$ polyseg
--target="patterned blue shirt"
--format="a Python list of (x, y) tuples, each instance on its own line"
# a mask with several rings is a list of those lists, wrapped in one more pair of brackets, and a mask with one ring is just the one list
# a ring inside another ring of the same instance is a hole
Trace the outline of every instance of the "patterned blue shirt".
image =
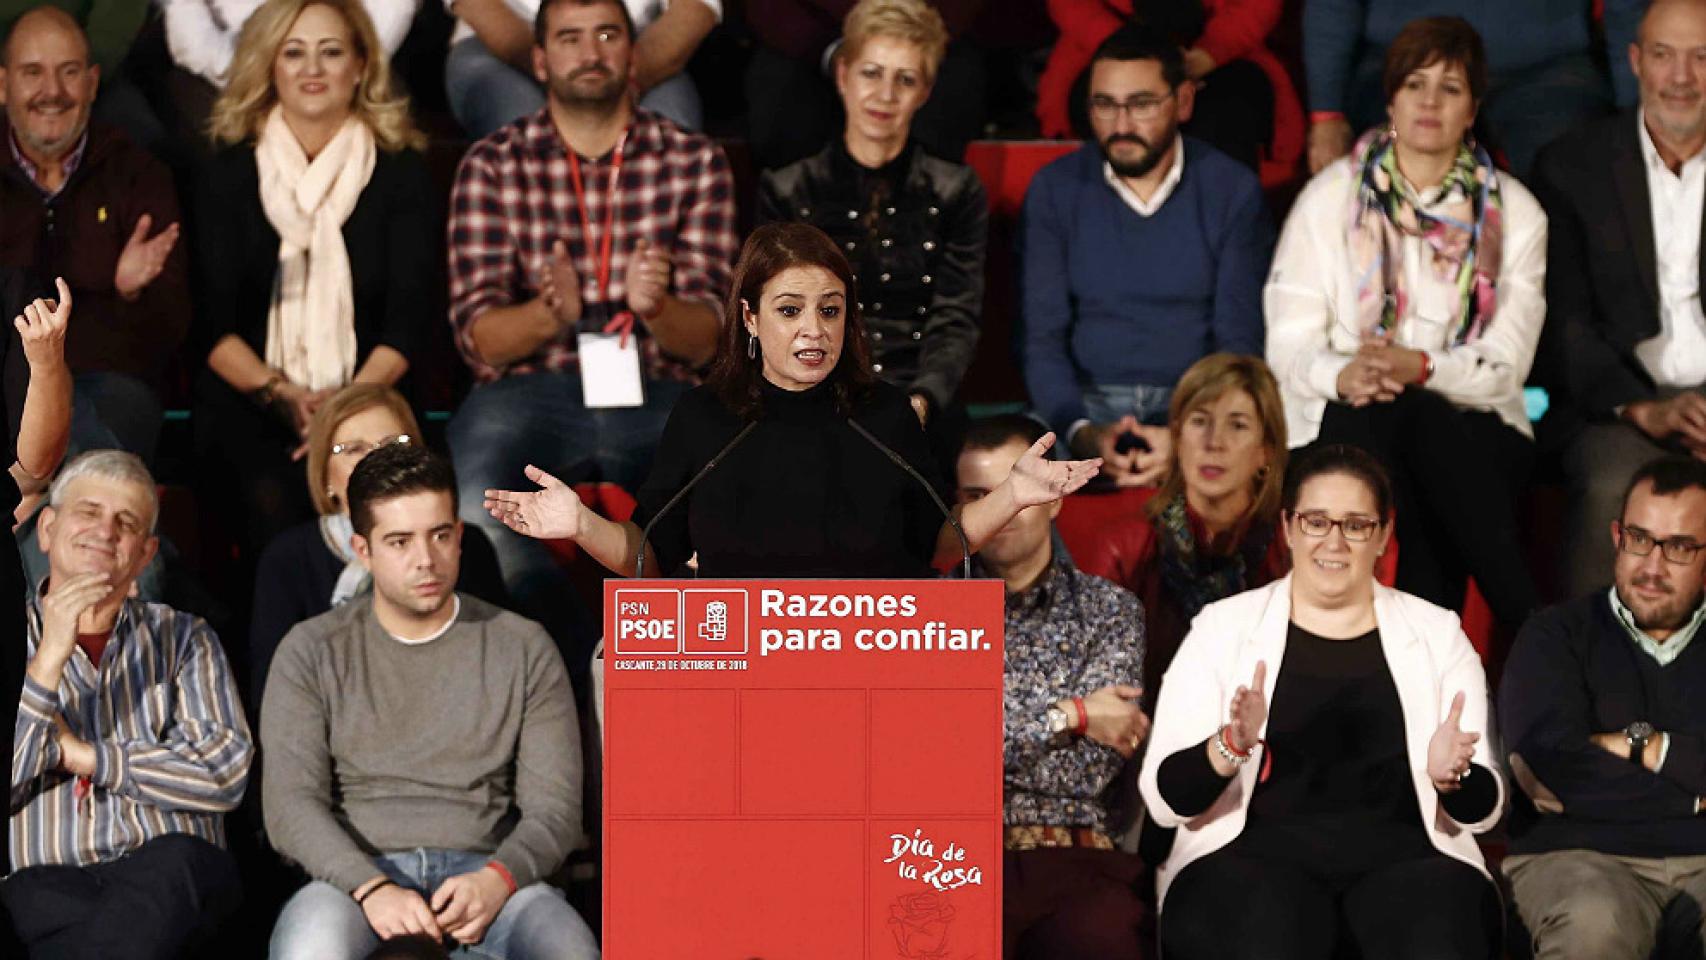
[(1049, 737), (1045, 713), (1053, 702), (1090, 693), (1113, 684), (1141, 685), (1145, 619), (1137, 596), (1110, 582), (1079, 571), (1058, 548), (1050, 567), (1031, 589), (1007, 596), (1005, 621), (1004, 820), (1007, 825), (1081, 826), (1105, 829), (1106, 811), (1098, 797), (1122, 767), (1124, 759), (1113, 749), (1084, 737), (1070, 737), (1060, 743)]
[[(10, 849), (14, 870), (43, 865), (85, 866), (115, 860), (159, 836), (181, 832), (224, 845), (223, 813), (235, 808), (243, 794), (254, 748), (226, 659), (213, 631), (200, 618), (160, 604), (126, 600), (98, 665), (79, 647), (70, 655), (57, 690), (48, 690), (27, 677), (17, 713), (10, 795)], [(62, 717), (73, 735), (93, 745), (97, 766), (85, 785), (62, 769), (55, 717)], [(42, 631), (39, 598), (33, 598), (27, 613), (28, 654), (33, 657)]]

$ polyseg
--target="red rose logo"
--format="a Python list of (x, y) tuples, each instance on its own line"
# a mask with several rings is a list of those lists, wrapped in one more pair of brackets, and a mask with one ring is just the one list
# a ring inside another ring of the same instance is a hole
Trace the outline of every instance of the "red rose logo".
[(944, 896), (932, 891), (900, 896), (891, 906), (889, 923), (896, 942), (897, 956), (909, 960), (941, 960), (947, 956), (947, 937), (955, 912)]

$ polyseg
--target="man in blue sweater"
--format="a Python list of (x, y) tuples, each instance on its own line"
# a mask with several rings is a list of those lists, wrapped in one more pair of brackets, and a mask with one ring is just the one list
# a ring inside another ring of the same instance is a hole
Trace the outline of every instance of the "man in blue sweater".
[(1410, 20), (1435, 15), (1454, 15), (1468, 20), (1482, 37), (1489, 63), (1489, 91), (1480, 109), (1481, 121), (1517, 176), (1526, 177), (1537, 150), (1583, 120), (1635, 103), (1636, 87), (1627, 56), (1647, 0), (1604, 0), (1603, 30), (1611, 72), (1609, 80), (1592, 55), (1592, 0), (1306, 0), (1303, 17), (1304, 65), (1310, 104), (1309, 161), (1312, 174), (1349, 152), (1355, 135), (1386, 120), (1381, 78), (1387, 47)]
[(1096, 141), (1050, 164), (1034, 177), (1024, 203), (1021, 362), (1032, 403), (1079, 457), (1102, 456), (1105, 471), (1124, 486), (1154, 484), (1164, 470), (1171, 445), (1164, 425), (1173, 386), (1188, 366), (1209, 353), (1224, 351), (1261, 356), (1264, 340), (1260, 293), (1273, 251), (1273, 226), (1259, 182), (1249, 168), (1178, 130), (1191, 115), (1196, 87), (1187, 81), (1181, 50), (1162, 34), (1129, 25), (1110, 36), (1095, 53), (1089, 72), (1089, 114)]
[(1706, 788), (1706, 640), (1698, 636), (1706, 611), (1706, 463), (1684, 456), (1652, 461), (1637, 472), (1610, 532), (1617, 551), (1613, 587), (1537, 614), (1522, 630), (1505, 669), (1499, 704), (1513, 772), (1533, 803), (1512, 806), (1510, 854), (1503, 863), (1538, 959), (1646, 960), (1662, 927), (1683, 926), (1699, 952), (1698, 926), (1706, 900), (1706, 819), (1700, 815)]

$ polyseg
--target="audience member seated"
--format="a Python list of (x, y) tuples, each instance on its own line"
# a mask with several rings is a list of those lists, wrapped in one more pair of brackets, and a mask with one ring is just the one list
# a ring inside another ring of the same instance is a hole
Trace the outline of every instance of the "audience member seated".
[(1706, 791), (1706, 707), (1698, 693), (1706, 683), (1706, 644), (1693, 645), (1706, 612), (1702, 599), (1706, 555), (1706, 466), (1693, 458), (1673, 457), (1650, 462), (1636, 473), (1619, 518), (1608, 525), (1615, 559), (1614, 582), (1533, 617), (1521, 633), (1504, 670), (1499, 702), (1505, 742), (1515, 774), (1533, 803), (1513, 805), (1510, 854), (1502, 863), (1539, 959), (1649, 958), (1665, 917), (1679, 912), (1698, 952), (1700, 916), (1706, 905), (1706, 822), (1699, 816)]
[[(1141, 604), (1129, 592), (1076, 570), (1070, 558), (1052, 549), (1052, 519), (1060, 510), (1059, 502), (1024, 508), (977, 553), (976, 575), (1002, 578), (1006, 586), (1004, 703), (1005, 707), (1003, 940), (1007, 960), (1077, 957), (1141, 960), (1145, 910), (1136, 886), (1143, 869), (1138, 857), (1115, 849), (1101, 795), (1148, 732), (1148, 720), (1139, 703), (1144, 645)], [(956, 466), (959, 502), (973, 502), (995, 491), (1045, 429), (1035, 421), (1017, 414), (973, 422)]]
[(1022, 365), (1030, 400), (1078, 456), (1101, 456), (1104, 472), (1122, 485), (1154, 485), (1166, 470), (1169, 434), (1164, 426), (1173, 385), (1190, 365), (1213, 351), (1260, 355), (1262, 339), (1260, 288), (1272, 254), (1273, 228), (1256, 174), (1201, 141), (1179, 135), (1179, 125), (1191, 117), (1197, 87), (1187, 82), (1183, 54), (1167, 36), (1153, 29), (1127, 25), (1102, 42), (1090, 64), (1089, 109), (1096, 142), (1051, 163), (1035, 176), (1026, 195), (1023, 214)]
[[(1356, 134), (1387, 121), (1381, 98), (1389, 49), (1412, 19), (1425, 15), (1452, 15), (1466, 18), (1486, 41), (1488, 78), (1484, 85), (1483, 124), (1513, 171), (1525, 177), (1539, 149), (1580, 122), (1635, 100), (1635, 85), (1625, 69), (1625, 50), (1633, 40), (1645, 0), (1501, 0), (1495, 3), (1476, 0), (1311, 0), (1303, 5), (1304, 71), (1311, 109), (1308, 148), (1310, 170), (1314, 174), (1351, 151)], [(1593, 35), (1602, 31), (1611, 77), (1594, 58)], [(1592, 8), (1603, 5), (1603, 19), (1597, 26), (1591, 18)]]
[(225, 850), (223, 817), (242, 797), (254, 748), (218, 637), (200, 619), (165, 606), (130, 599), (128, 590), (155, 550), (154, 528), (158, 505), (154, 480), (138, 458), (122, 451), (94, 451), (71, 461), (55, 481), (40, 526), (52, 573), (33, 598), (25, 623), (29, 665), (17, 715), (12, 766), (10, 853), (15, 871), (0, 886), (0, 895), (22, 942), (38, 957), (177, 958), (207, 938), (236, 907), (240, 896), (235, 863)]
[(1617, 515), (1628, 480), (1643, 463), (1667, 451), (1706, 455), (1706, 313), (1702, 313), (1700, 275), (1702, 200), (1706, 186), (1706, 72), (1695, 65), (1706, 52), (1706, 4), (1694, 0), (1659, 0), (1648, 11), (1629, 56), (1640, 85), (1640, 109), (1589, 123), (1547, 148), (1537, 161), (1535, 189), (1550, 217), (1547, 287), (1550, 313), (1541, 353), (1553, 410), (1547, 414), (1579, 429), (1562, 458), (1571, 498), (1561, 576), (1573, 597), (1604, 583), (1611, 567), (1603, 547), (1604, 529)]
[(1378, 456), (1395, 480), (1402, 548), (1396, 586), (1441, 606), (1461, 607), (1468, 573), (1474, 577), (1496, 618), (1513, 634), (1538, 601), (1520, 545), (1513, 503), (1527, 482), (1534, 446), (1522, 392), (1545, 314), (1546, 218), (1537, 201), (1513, 176), (1495, 170), (1486, 151), (1465, 138), (1487, 88), (1482, 44), (1467, 21), (1434, 17), (1413, 22), (1390, 44), (1384, 78), (1393, 122), (1362, 137), (1351, 157), (1338, 160), (1309, 182), (1288, 216), (1266, 289), (1267, 355), (1285, 400), (1289, 443), (1354, 443)]
[(201, 475), (209, 479), (205, 501), (225, 517), (252, 557), (283, 529), (313, 515), (297, 466), (314, 409), (350, 381), (394, 385), (407, 371), (428, 319), (441, 248), (435, 194), (405, 98), (396, 91), (371, 22), (358, 0), (268, 0), (250, 17), (233, 60), (231, 79), (214, 109), (213, 134), (223, 147), (201, 179), (194, 244), (198, 270), (198, 332), (208, 368), (198, 380), (194, 422)]
[(967, 416), (956, 394), (975, 353), (980, 331), (988, 209), (981, 182), (969, 166), (934, 158), (911, 137), (912, 118), (928, 96), (947, 44), (947, 33), (939, 14), (923, 0), (862, 0), (847, 16), (848, 29), (835, 66), (847, 119), (844, 135), (816, 155), (760, 178), (757, 221), (800, 220), (819, 227), (848, 252), (870, 338), (874, 372), (906, 391), (944, 466), (954, 460)]
[[(470, 138), (481, 139), (545, 106), (554, 74), (548, 58), (542, 59), (538, 51), (552, 49), (542, 8), (558, 0), (447, 0), (446, 6), (458, 18), (445, 66), (445, 80), (451, 111)], [(685, 69), (696, 48), (723, 17), (723, 0), (566, 0), (576, 5), (597, 6), (613, 16), (587, 27), (569, 42), (576, 51), (596, 50), (612, 42), (632, 45), (632, 68), (614, 72), (608, 63), (588, 67), (606, 83), (632, 84), (642, 106), (691, 131), (703, 127), (703, 111), (698, 91)], [(594, 61), (602, 60), (597, 54), (586, 54)]]
[[(306, 462), (309, 493), (320, 516), (281, 532), (260, 556), (248, 641), (251, 703), (258, 707), (271, 661), (282, 639), (293, 626), (366, 594), (372, 579), (356, 554), (346, 489), (352, 469), (371, 451), (396, 443), (423, 444), (421, 429), (403, 396), (382, 385), (357, 383), (340, 390), (318, 408), (310, 425)], [(489, 539), (477, 528), (468, 528), (463, 536), (459, 590), (500, 607), (509, 602)]]
[[(60, 279), (58, 303), (29, 299), (28, 285), (18, 271), (0, 266), (0, 316), (14, 315), (18, 317), (0, 339), (0, 438), (0, 462), (11, 461), (7, 479), (0, 479), (0, 510), (12, 515), (22, 499), (40, 493), (58, 468), (65, 451), (71, 415), (72, 384), (63, 356), (64, 338), (72, 306), (70, 290)], [(23, 623), (27, 582), (18, 551), (0, 549), (0, 617), (13, 624)], [(17, 700), (22, 694), (26, 664), (24, 656), (0, 656), (0, 696)], [(10, 739), (16, 726), (17, 710), (0, 709), (0, 733)], [(10, 872), (9, 851), (0, 844), (0, 873)], [(4, 943), (5, 931), (0, 929), (0, 943)]]
[(1354, 955), (1395, 959), (1494, 958), (1501, 920), (1497, 894), (1474, 837), (1498, 823), (1504, 791), (1489, 737), (1490, 709), (1481, 661), (1451, 612), (1375, 583), (1374, 562), (1390, 541), (1391, 490), (1377, 462), (1357, 448), (1331, 445), (1298, 456), (1283, 492), (1285, 535), (1294, 563), (1290, 576), (1204, 608), (1166, 673), (1140, 778), (1143, 798), (1155, 823), (1178, 830), (1170, 855), (1157, 874), (1162, 951), (1167, 958), (1333, 957), (1341, 940), (1355, 947)]
[(12, 26), (0, 79), (6, 110), (8, 151), (0, 156), (0, 262), (28, 270), (45, 287), (36, 295), (52, 297), (50, 278), (63, 275), (79, 302), (78, 323), (69, 335), (65, 355), (76, 380), (71, 443), (73, 452), (101, 448), (124, 448), (151, 463), (162, 423), (161, 380), (191, 322), (187, 254), (180, 244), (179, 205), (169, 170), (119, 129), (89, 117), (102, 73), (91, 60), (91, 46), (74, 18), (57, 7), (45, 6), (23, 15)]
[(350, 602), (293, 628), (278, 652), (265, 694), (261, 726), (264, 749), (263, 808), (272, 845), (314, 878), (285, 905), (273, 932), (270, 955), (277, 960), (361, 960), (386, 939), (413, 934), (470, 945), (494, 960), (597, 958), (594, 936), (557, 889), (544, 882), (582, 840), (582, 771), (575, 702), (562, 659), (540, 626), (456, 590), (463, 523), (456, 518), (456, 481), (448, 462), (413, 444), (391, 444), (363, 459), (349, 477), (348, 499), (358, 557), (374, 579), (370, 602)]
[(1287, 455), (1284, 413), (1273, 376), (1259, 358), (1220, 353), (1205, 358), (1188, 368), (1175, 389), (1167, 428), (1174, 453), (1158, 490), (1140, 492), (1142, 513), (1106, 530), (1094, 551), (1081, 559), (1082, 570), (1109, 579), (1138, 595), (1146, 624), (1143, 687), (1151, 699), (1190, 625), (1205, 605), (1274, 581), (1289, 569), (1290, 558), (1279, 532), (1279, 502)]
[(1060, 31), (1038, 89), (1037, 113), (1044, 137), (1069, 138), (1089, 128), (1082, 104), (1073, 100), (1073, 92), (1085, 83), (1084, 72), (1097, 45), (1128, 21), (1139, 20), (1159, 28), (1182, 47), (1187, 79), (1199, 85), (1186, 131), (1256, 170), (1261, 148), (1273, 137), (1277, 77), (1290, 89), (1283, 67), (1264, 44), (1281, 17), (1282, 0), (1216, 0), (1170, 5), (1143, 4), (1132, 0), (1049, 0), (1050, 12)]
[(10, 31), (25, 14), (34, 11), (57, 10), (67, 15), (88, 38), (83, 61), (90, 70), (86, 71), (99, 81), (99, 90), (89, 92), (97, 120), (122, 129), (133, 141), (152, 151), (164, 150), (167, 133), (136, 81), (143, 79), (133, 73), (137, 60), (129, 55), (151, 13), (150, 4), (136, 0), (101, 2), (94, 0), (5, 0), (0, 3), (0, 32)]
[[(172, 64), (165, 84), (174, 102), (169, 106), (175, 138), (202, 140), (214, 102), (231, 77), (241, 31), (250, 16), (262, 6), (264, 0), (155, 0), (163, 13), (165, 38)], [(387, 59), (396, 54), (412, 27), (422, 0), (361, 0), (373, 23), (380, 47)], [(180, 152), (193, 145), (178, 142)]]
[[(547, 77), (549, 105), (473, 146), (457, 170), (450, 224), (451, 317), (459, 348), (478, 382), (449, 426), (447, 440), (463, 479), (460, 513), (488, 529), (519, 611), (544, 623), (562, 641), (569, 630), (561, 569), (545, 545), (507, 531), (481, 508), (485, 490), (517, 487), (529, 462), (565, 476), (590, 464), (599, 478), (636, 491), (646, 476), (669, 411), (714, 352), (722, 327), (720, 316), (736, 248), (733, 183), (727, 161), (716, 144), (634, 104), (627, 79), (636, 55), (615, 0), (550, 0), (542, 8), (544, 45), (535, 52)], [(591, 361), (583, 378), (582, 350)]]
[[(843, 103), (848, 97), (845, 41), (858, 33), (848, 22), (857, 0), (744, 0), (748, 25), (757, 40), (745, 77), (748, 141), (758, 167), (772, 170), (816, 154), (832, 141), (843, 125)], [(944, 55), (930, 72), (929, 94), (910, 132), (934, 156), (959, 163), (969, 143), (983, 133), (988, 79), (985, 60), (965, 36), (990, 0), (933, 0), (951, 38)], [(896, 111), (896, 104), (878, 105), (863, 97), (862, 110)]]

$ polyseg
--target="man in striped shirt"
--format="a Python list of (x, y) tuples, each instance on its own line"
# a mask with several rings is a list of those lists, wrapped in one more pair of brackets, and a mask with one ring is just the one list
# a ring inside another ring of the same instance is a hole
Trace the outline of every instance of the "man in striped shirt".
[(0, 884), (0, 897), (33, 957), (173, 958), (205, 939), (240, 899), (235, 863), (224, 849), (223, 813), (236, 807), (244, 791), (254, 747), (223, 652), (212, 630), (196, 616), (130, 598), (131, 585), (156, 552), (157, 488), (140, 459), (111, 449), (84, 454), (67, 466), (54, 483), (38, 527), (51, 572), (26, 611), (28, 670), (17, 712), (10, 790), (10, 856), (16, 871)]

